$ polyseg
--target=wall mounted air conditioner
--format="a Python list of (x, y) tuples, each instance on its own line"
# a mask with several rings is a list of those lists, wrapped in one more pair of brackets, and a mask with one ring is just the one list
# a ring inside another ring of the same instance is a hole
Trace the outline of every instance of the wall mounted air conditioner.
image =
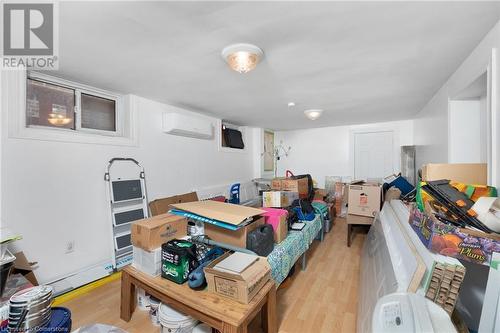
[(184, 136), (203, 139), (213, 139), (213, 125), (211, 121), (207, 119), (200, 116), (191, 115), (176, 113), (165, 112), (163, 115), (163, 132), (170, 134)]

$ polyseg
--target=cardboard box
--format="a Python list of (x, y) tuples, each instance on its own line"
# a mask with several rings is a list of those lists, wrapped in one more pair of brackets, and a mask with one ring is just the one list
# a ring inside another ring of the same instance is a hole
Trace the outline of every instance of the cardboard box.
[(274, 230), (274, 239), (275, 243), (281, 243), (288, 235), (288, 229), (287, 216), (281, 216), (279, 222), (276, 229), (272, 229)]
[(152, 216), (156, 216), (162, 214), (167, 213), (170, 208), (170, 205), (174, 204), (191, 202), (198, 201), (198, 197), (195, 191), (190, 193), (183, 194), (181, 195), (177, 195), (165, 198), (157, 199), (149, 203), (149, 205)]
[(263, 210), (245, 206), (209, 200), (201, 201), (187, 203), (173, 204), (170, 207), (181, 210), (211, 219), (220, 221), (234, 225), (238, 225), (250, 218), (264, 213)]
[(279, 191), (282, 190), (282, 181), (287, 178), (283, 177), (276, 177), (271, 180), (271, 189)]
[(381, 203), (381, 185), (374, 183), (359, 183), (354, 184), (350, 184), (348, 191), (348, 214), (358, 215), (372, 217), (376, 215), (376, 213), (380, 211)]
[(274, 207), (278, 208), (290, 206), (294, 200), (299, 199), (299, 193), (295, 192), (283, 191), (269, 191), (262, 193), (263, 203), (263, 207)]
[(208, 200), (188, 203), (175, 204), (171, 207), (182, 210), (211, 219), (234, 225), (239, 225), (251, 218), (255, 221), (234, 231), (208, 223), (204, 223), (205, 233), (207, 236), (215, 241), (226, 243), (239, 247), (246, 248), (246, 237), (248, 233), (264, 223), (264, 219), (258, 216), (265, 212), (259, 209), (238, 205)]
[(427, 164), (422, 167), (422, 181), (431, 181), (445, 179), (463, 183), (466, 184), (487, 185), (487, 164), (481, 163), (475, 164)]
[(493, 252), (500, 252), (500, 236), (497, 234), (489, 234), (479, 231), (462, 228), (440, 222), (429, 213), (420, 212), (416, 207), (412, 207), (410, 214), (409, 223), (425, 246), (432, 252), (466, 261), (489, 266), (491, 263)]
[(29, 262), (23, 252), (19, 252), (14, 254), (16, 258), (13, 265), (13, 269), (11, 273), (12, 275), (16, 274), (20, 274), (24, 276), (29, 282), (35, 286), (39, 285), (36, 277), (33, 271), (38, 263), (36, 262)]
[(262, 217), (255, 220), (255, 221), (249, 224), (234, 231), (223, 228), (207, 223), (206, 222), (204, 227), (205, 231), (205, 235), (212, 240), (232, 245), (238, 247), (242, 248), (246, 248), (247, 235), (258, 227), (264, 224), (264, 218)]
[(205, 275), (208, 286), (208, 291), (232, 299), (241, 303), (248, 304), (253, 298), (271, 278), (270, 268), (266, 258), (261, 257), (242, 272), (240, 274), (217, 271), (213, 267), (219, 262), (228, 257), (232, 253), (227, 253), (212, 262), (204, 268)]
[(328, 193), (326, 190), (327, 189), (321, 189), (317, 188), (319, 189), (315, 189), (315, 194), (313, 200), (324, 200)]
[(272, 225), (274, 234), (274, 242), (279, 243), (283, 241), (287, 237), (288, 233), (288, 222), (287, 224), (288, 212), (282, 209), (268, 208), (263, 209), (267, 212), (262, 215), (264, 215), (265, 223)]
[(178, 216), (166, 213), (168, 214), (163, 214), (149, 218), (143, 219), (131, 224), (131, 240), (133, 245), (147, 251), (153, 251), (160, 247), (164, 243), (172, 239), (187, 236), (187, 219), (183, 217)]
[(300, 198), (307, 198), (309, 194), (308, 178), (292, 179), (288, 178), (283, 180), (282, 181), (282, 186), (281, 190), (286, 191), (294, 192), (298, 192)]

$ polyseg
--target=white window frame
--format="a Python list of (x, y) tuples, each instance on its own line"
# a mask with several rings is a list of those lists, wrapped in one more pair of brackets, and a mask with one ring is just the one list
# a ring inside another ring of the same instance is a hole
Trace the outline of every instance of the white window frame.
[[(220, 119), (219, 119), (217, 123), (217, 135), (216, 133), (218, 140), (218, 150), (221, 152), (242, 153), (246, 153), (248, 148), (247, 127), (245, 126), (240, 126), (229, 123)], [(224, 125), (229, 128), (238, 130), (242, 133), (242, 137), (244, 144), (244, 148), (242, 149), (227, 147), (222, 146), (222, 125)]]
[[(82, 132), (110, 136), (123, 136), (123, 112), (124, 107), (123, 98), (121, 95), (74, 82), (62, 79), (37, 72), (32, 71), (28, 71), (26, 80), (31, 79), (59, 86), (65, 88), (71, 89), (75, 91), (75, 107), (74, 111), (75, 115), (75, 129), (60, 128), (48, 126), (34, 125), (25, 125), (29, 127), (51, 129), (62, 130), (70, 132)], [(115, 101), (115, 131), (110, 131), (86, 128), (81, 126), (82, 121), (81, 102), (81, 97), (82, 93), (85, 94)]]
[[(0, 102), (1, 108), (5, 111), (0, 114), (3, 124), (7, 125), (8, 138), (41, 141), (53, 141), (57, 142), (90, 144), (135, 147), (139, 147), (139, 132), (138, 119), (139, 97), (132, 95), (122, 95), (121, 101), (124, 109), (120, 110), (122, 117), (122, 136), (112, 135), (103, 135), (85, 131), (80, 131), (44, 126), (27, 126), (26, 107), (27, 75), (27, 71), (23, 69), (8, 71), (2, 71), (0, 76), (1, 80), (1, 97)], [(92, 91), (97, 90), (92, 88)]]

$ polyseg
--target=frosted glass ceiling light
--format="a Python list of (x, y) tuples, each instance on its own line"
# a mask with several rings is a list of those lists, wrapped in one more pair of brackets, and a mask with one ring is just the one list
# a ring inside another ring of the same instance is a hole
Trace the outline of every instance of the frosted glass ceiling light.
[(228, 46), (223, 49), (221, 54), (224, 60), (226, 61), (230, 68), (240, 73), (246, 73), (254, 69), (263, 56), (263, 51), (258, 47), (254, 45), (250, 44), (241, 43), (239, 44), (233, 44)]
[(319, 118), (322, 115), (323, 111), (324, 110), (318, 109), (310, 109), (304, 111), (305, 116), (311, 120), (315, 120)]
[(59, 114), (51, 113), (50, 115), (49, 113), (49, 118), (47, 119), (50, 124), (56, 126), (64, 126), (68, 124), (73, 120), (71, 119), (66, 117), (61, 114)]

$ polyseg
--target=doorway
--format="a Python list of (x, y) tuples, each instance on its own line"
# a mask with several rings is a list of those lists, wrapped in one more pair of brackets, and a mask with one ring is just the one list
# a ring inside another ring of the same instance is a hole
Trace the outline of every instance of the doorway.
[(449, 101), (449, 111), (448, 115), (449, 121), (449, 144), (448, 159), (449, 163), (488, 163), (488, 134), (491, 130), (489, 127), (487, 101), (487, 73), (485, 72), (467, 87), (457, 94), (454, 98)]

